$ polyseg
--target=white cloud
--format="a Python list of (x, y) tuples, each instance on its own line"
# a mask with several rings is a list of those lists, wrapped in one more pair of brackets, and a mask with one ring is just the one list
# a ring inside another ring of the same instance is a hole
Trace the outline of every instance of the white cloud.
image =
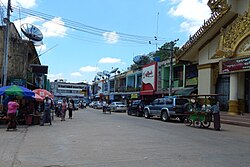
[(86, 67), (81, 67), (80, 70), (82, 72), (95, 72), (99, 70), (99, 68), (98, 67), (90, 66), (84, 66)]
[(79, 72), (74, 72), (70, 74), (72, 75), (71, 76), (79, 77), (83, 75)]
[[(20, 6), (26, 8), (31, 8), (35, 6), (36, 4), (36, 0), (11, 0), (11, 4), (15, 5), (16, 6)], [(1, 1), (5, 4), (7, 4), (8, 0), (3, 0)]]
[(63, 74), (64, 73), (60, 73), (58, 74), (48, 74), (47, 76), (49, 80), (50, 78), (50, 81), (53, 81), (57, 79), (64, 79)]
[(119, 39), (119, 35), (115, 32), (106, 32), (104, 33), (103, 34), (104, 40), (108, 43), (112, 44), (117, 43)]
[(122, 60), (117, 58), (105, 57), (107, 58), (102, 58), (97, 62), (102, 64), (111, 63), (120, 63), (121, 61)]
[(175, 5), (177, 6), (171, 8), (169, 12), (169, 14), (170, 14), (176, 17), (182, 17), (186, 20), (181, 24), (181, 31), (186, 31), (190, 33), (191, 34), (195, 33), (203, 23), (204, 21), (204, 19), (208, 19), (209, 18), (211, 13), (209, 8), (207, 5), (207, 0), (173, 0), (172, 2), (178, 5)]
[(42, 24), (42, 30), (43, 34), (47, 37), (58, 37), (56, 36), (62, 37), (66, 35), (67, 28), (64, 26), (64, 22), (62, 21), (60, 17), (57, 17), (55, 18), (50, 21), (46, 22)]
[(157, 2), (161, 3), (167, 1), (165, 0), (160, 0)]

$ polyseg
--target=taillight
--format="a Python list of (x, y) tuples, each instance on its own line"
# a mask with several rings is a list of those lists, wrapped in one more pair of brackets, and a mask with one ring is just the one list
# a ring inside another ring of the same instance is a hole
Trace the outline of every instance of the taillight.
[(173, 108), (173, 111), (177, 110), (176, 109), (175, 105)]

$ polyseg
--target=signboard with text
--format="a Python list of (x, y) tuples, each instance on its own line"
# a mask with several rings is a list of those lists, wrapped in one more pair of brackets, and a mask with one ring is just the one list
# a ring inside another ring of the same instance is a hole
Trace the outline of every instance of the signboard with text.
[(236, 72), (245, 71), (250, 71), (250, 56), (246, 56), (248, 57), (242, 57), (233, 59), (225, 60), (220, 61), (220, 73), (223, 74)]

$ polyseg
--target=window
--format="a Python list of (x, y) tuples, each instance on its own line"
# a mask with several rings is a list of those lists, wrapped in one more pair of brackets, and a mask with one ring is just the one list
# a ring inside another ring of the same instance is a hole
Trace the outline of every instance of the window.
[(173, 99), (168, 98), (167, 100), (166, 98), (166, 104), (172, 104), (173, 103)]
[(152, 104), (156, 105), (156, 103), (157, 105), (159, 100), (157, 99), (155, 99)]

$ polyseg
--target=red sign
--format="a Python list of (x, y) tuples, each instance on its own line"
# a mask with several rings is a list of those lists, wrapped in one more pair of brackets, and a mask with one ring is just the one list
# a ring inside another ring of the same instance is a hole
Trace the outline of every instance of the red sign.
[(221, 68), (221, 73), (229, 73), (243, 71), (250, 71), (250, 57), (242, 57), (244, 58), (239, 58), (227, 60), (223, 60), (220, 62)]

